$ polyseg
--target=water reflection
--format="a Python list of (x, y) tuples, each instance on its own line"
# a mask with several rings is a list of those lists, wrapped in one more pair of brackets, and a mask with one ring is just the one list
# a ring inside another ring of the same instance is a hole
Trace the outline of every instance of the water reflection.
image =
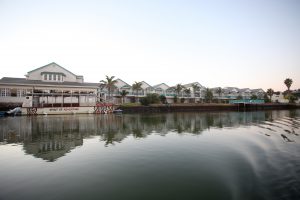
[(171, 132), (182, 134), (193, 134), (198, 135), (203, 133), (203, 131), (208, 131), (212, 128), (217, 129), (230, 129), (240, 127), (254, 126), (259, 128), (258, 132), (270, 137), (272, 133), (277, 133), (285, 142), (295, 142), (290, 137), (299, 135), (297, 132), (300, 126), (299, 111), (293, 110), (291, 111), (271, 111), (249, 112), (222, 112), (216, 113), (212, 112), (204, 113), (178, 113), (156, 114), (135, 114), (113, 115), (86, 115), (46, 116), (26, 117), (2, 118), (0, 121), (1, 130), (0, 135), (0, 144), (19, 143), (23, 144), (24, 150), (27, 154), (31, 154), (39, 158), (49, 161), (54, 161), (58, 158), (63, 156), (74, 148), (83, 145), (83, 139), (95, 136), (100, 136), (100, 140), (107, 146), (122, 142), (129, 134), (135, 138), (144, 138), (152, 134), (166, 135)]
[(300, 109), (290, 111), (230, 112), (145, 114), (48, 116), (0, 118), (0, 199), (139, 199), (286, 199), (299, 199), (300, 178), (300, 136)]

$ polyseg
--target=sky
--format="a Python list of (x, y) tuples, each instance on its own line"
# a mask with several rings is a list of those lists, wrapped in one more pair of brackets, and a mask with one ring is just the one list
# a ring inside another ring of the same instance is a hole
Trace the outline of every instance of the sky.
[(50, 63), (54, 62), (78, 75), (83, 75), (85, 82), (98, 82), (105, 79), (105, 75), (114, 76), (123, 80), (129, 84), (139, 81), (145, 81), (151, 85), (159, 84), (163, 82), (171, 86), (179, 83), (184, 84), (192, 82), (198, 82), (207, 87), (219, 87), (260, 88), (265, 89), (272, 88), (276, 91), (286, 90), (283, 80), (290, 77), (293, 81), (291, 89), (300, 89), (300, 0), (160, 0), (92, 0), (79, 1), (73, 0), (0, 0), (0, 77), (23, 77), (27, 72)]

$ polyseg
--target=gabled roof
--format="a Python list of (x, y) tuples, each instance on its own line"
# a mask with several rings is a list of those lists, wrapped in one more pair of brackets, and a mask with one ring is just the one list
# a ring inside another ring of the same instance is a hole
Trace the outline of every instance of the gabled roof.
[[(68, 72), (77, 77), (78, 77), (78, 76), (79, 75), (76, 75), (63, 67), (54, 62), (52, 62), (48, 64), (41, 67), (35, 69), (28, 72), (27, 73), (27, 74), (33, 72), (37, 70), (39, 70), (43, 68), (50, 66), (48, 65), (53, 65), (54, 64), (59, 67)], [(81, 77), (83, 76), (79, 76), (80, 77)]]
[(231, 90), (233, 89), (240, 90), (236, 87), (224, 87), (223, 89)]
[(238, 90), (241, 92), (251, 92), (251, 89), (247, 88), (243, 88)]
[(162, 85), (164, 85), (168, 88), (170, 87), (168, 85), (164, 83), (161, 83), (153, 86), (154, 89), (159, 88), (161, 88)]
[(203, 86), (198, 82), (191, 82), (193, 83), (189, 83), (182, 86), (189, 87), (193, 87), (191, 86), (196, 85), (203, 88), (205, 87)]
[(260, 88), (258, 89), (252, 89), (251, 92), (264, 92), (264, 90)]
[(119, 78), (117, 79), (116, 80), (116, 81), (122, 83), (120, 86), (120, 88), (127, 87), (131, 87), (131, 85), (130, 85), (121, 79)]
[(142, 83), (142, 86), (141, 86), (143, 89), (152, 88), (152, 86), (146, 82), (144, 81), (140, 82)]
[(167, 89), (167, 90), (172, 91), (170, 90), (175, 90), (177, 88), (174, 86), (172, 86)]

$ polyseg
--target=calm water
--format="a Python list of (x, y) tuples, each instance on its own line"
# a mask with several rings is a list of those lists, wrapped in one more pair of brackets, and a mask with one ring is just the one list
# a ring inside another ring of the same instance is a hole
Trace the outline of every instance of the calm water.
[(215, 199), (219, 200), (228, 199), (244, 200), (251, 199), (300, 199), (300, 110), (286, 111), (199, 113), (142, 114), (49, 116), (0, 118), (0, 199), (108, 199), (152, 199)]

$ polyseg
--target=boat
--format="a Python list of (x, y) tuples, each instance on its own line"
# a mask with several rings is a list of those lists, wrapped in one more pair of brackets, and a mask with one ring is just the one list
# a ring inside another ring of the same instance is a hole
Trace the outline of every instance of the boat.
[(117, 114), (122, 114), (123, 110), (119, 109), (116, 109), (112, 111), (114, 112), (112, 113)]
[(16, 107), (16, 108), (10, 110), (6, 112), (6, 115), (10, 116), (14, 116), (22, 114), (21, 113), (21, 108), (20, 107)]
[(6, 115), (6, 111), (0, 111), (0, 117), (5, 117)]
[(77, 102), (70, 100), (70, 95), (63, 94), (59, 94), (55, 95), (55, 102), (48, 102), (48, 97), (43, 94), (33, 94), (26, 97), (22, 104), (21, 111), (21, 115), (49, 115), (72, 114), (102, 114), (113, 113), (114, 109), (114, 104), (110, 103), (100, 102), (96, 102), (97, 97), (96, 99), (95, 95), (86, 94), (82, 95), (78, 93), (76, 98)]

